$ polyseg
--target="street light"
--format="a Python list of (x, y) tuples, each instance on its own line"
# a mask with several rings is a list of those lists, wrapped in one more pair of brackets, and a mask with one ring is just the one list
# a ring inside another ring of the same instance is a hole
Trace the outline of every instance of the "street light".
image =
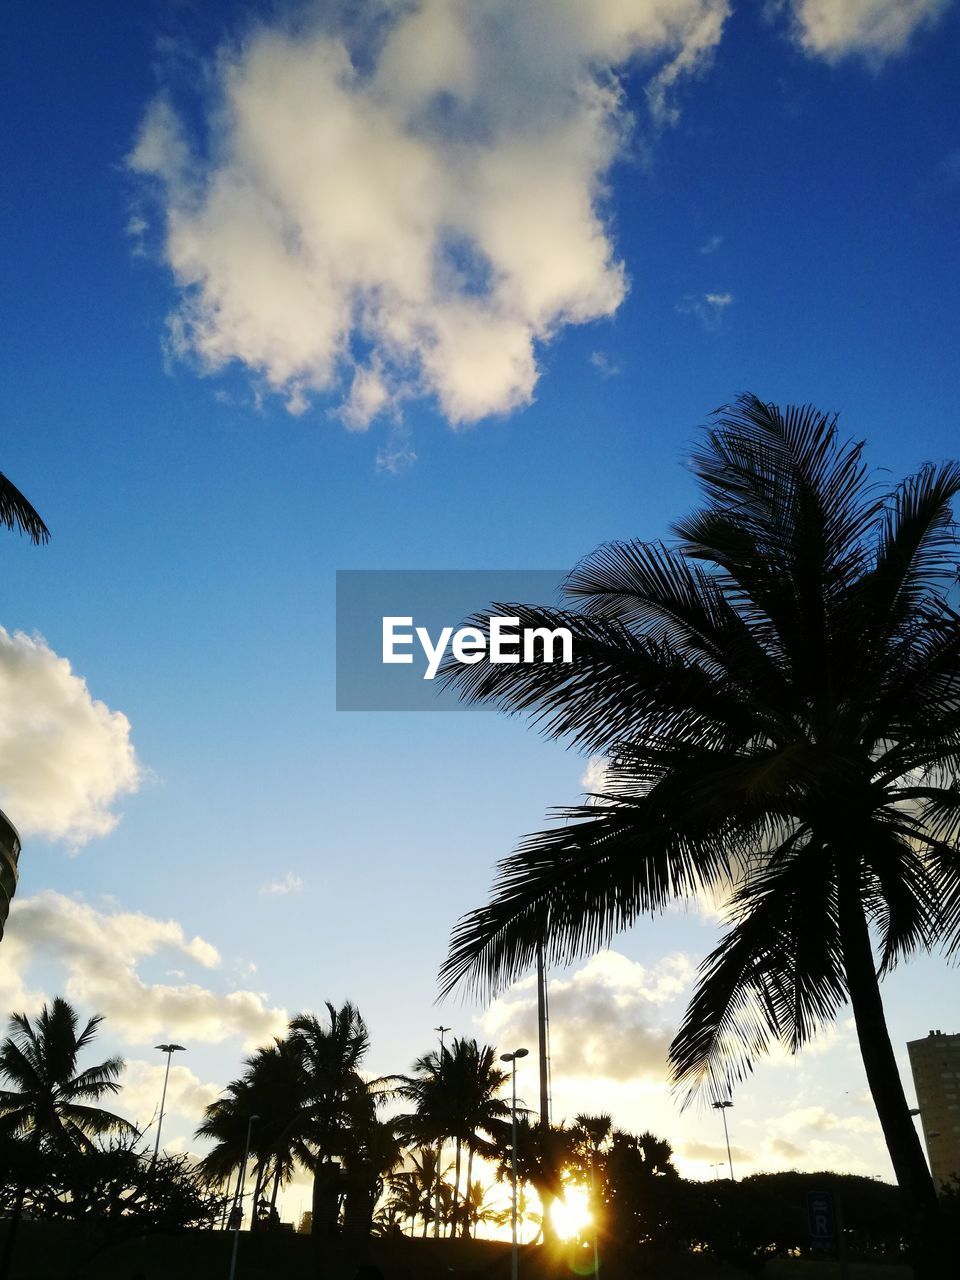
[(252, 1124), (260, 1118), (257, 1114), (250, 1114), (248, 1121), (244, 1153), (239, 1175), (238, 1188), (238, 1204), (239, 1212), (237, 1216), (231, 1255), (231, 1260), (229, 1274), (229, 1280), (234, 1280), (236, 1268), (239, 1234), (242, 1221), (242, 1210), (243, 1190), (246, 1174), (246, 1169), (251, 1142)]
[(726, 1115), (726, 1109), (730, 1108), (734, 1105), (731, 1100), (725, 1100), (712, 1103), (713, 1109), (720, 1110), (722, 1114), (724, 1130), (728, 1159), (728, 1164), (731, 1181), (734, 1181), (733, 1167)]
[[(443, 1137), (441, 1133), (438, 1143), (436, 1182), (434, 1237), (437, 1241), (440, 1236), (441, 1188), (441, 1180)], [(444, 1059), (444, 1034), (452, 1028), (442, 1025), (433, 1029), (440, 1035), (440, 1054), (439, 1063), (440, 1081), (442, 1086), (442, 1079)]]
[(512, 1162), (512, 1280), (518, 1280), (518, 1247), (517, 1210), (518, 1206), (517, 1191), (517, 1135), (516, 1112), (516, 1061), (528, 1055), (527, 1048), (519, 1048), (512, 1053), (501, 1054), (500, 1061), (512, 1063), (512, 1103), (511, 1108), (512, 1148), (511, 1152)]
[(185, 1046), (170, 1042), (172, 1043), (155, 1046), (157, 1050), (164, 1052), (167, 1056), (157, 1129), (155, 1145), (151, 1167), (151, 1174), (155, 1166), (158, 1158), (162, 1124), (164, 1115), (166, 1093), (172, 1056), (175, 1051), (185, 1051)]

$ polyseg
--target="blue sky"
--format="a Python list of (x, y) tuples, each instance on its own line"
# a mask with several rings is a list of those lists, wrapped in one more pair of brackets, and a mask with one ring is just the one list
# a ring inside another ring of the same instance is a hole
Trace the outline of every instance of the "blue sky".
[[(334, 709), (334, 575), (338, 568), (562, 568), (610, 537), (659, 537), (695, 497), (682, 461), (699, 422), (742, 390), (833, 409), (893, 475), (957, 452), (956, 228), (960, 190), (960, 107), (955, 90), (960, 8), (930, 1), (898, 7), (880, 0), (764, 6), (696, 0), (677, 6), (668, 32), (655, 0), (629, 0), (630, 30), (583, 30), (572, 4), (516, 6), (529, 22), (509, 47), (543, 48), (542, 62), (510, 63), (502, 5), (488, 4), (489, 27), (465, 22), (461, 3), (368, 7), (347, 31), (349, 8), (102, 2), (96, 12), (13, 1), (4, 13), (2, 468), (36, 503), (53, 531), (46, 549), (3, 538), (3, 625), (49, 647), (8, 645), (3, 696), (24, 722), (70, 738), (62, 769), (31, 775), (12, 727), (0, 752), (2, 805), (25, 832), (21, 887), (0, 957), (4, 1008), (70, 987), (80, 1005), (105, 1008), (113, 1041), (138, 1063), (171, 1034), (191, 1046), (170, 1136), (188, 1137), (204, 1092), (236, 1073), (245, 1035), (265, 1034), (282, 1012), (354, 998), (372, 1025), (376, 1069), (404, 1069), (443, 1019), (461, 1033), (525, 1034), (524, 1010), (433, 1007), (435, 975), (453, 919), (482, 900), (497, 857), (579, 791), (586, 762), (495, 715), (337, 714)], [(702, 1175), (711, 1121), (677, 1116), (647, 1058), (677, 1018), (692, 970), (715, 934), (711, 920), (674, 914), (616, 942), (628, 968), (599, 964), (557, 995), (584, 1038), (611, 1041), (602, 1021), (618, 991), (631, 1011), (615, 1068), (599, 1048), (592, 1075), (607, 1079), (623, 1122), (660, 1127)], [(890, 1171), (864, 1104), (848, 1027), (799, 1066), (768, 1067), (743, 1091), (758, 1129), (742, 1135), (744, 1167), (778, 1167), (817, 1155), (870, 1173)], [(368, 88), (392, 36), (414, 12), (423, 22), (418, 58), (443, 72), (454, 26), (471, 56), (503, 73), (416, 116), (397, 81)], [(448, 218), (450, 273), (483, 258), (463, 227), (496, 240), (505, 218), (516, 234), (492, 302), (483, 279), (421, 286), (406, 275), (411, 257)], [(323, 172), (329, 139), (274, 124), (297, 119), (296, 74), (315, 87), (336, 39), (361, 69), (337, 99), (339, 163)], [(953, 976), (936, 960), (891, 979), (889, 1013), (898, 1043), (946, 1021)], [(270, 175), (269, 203), (288, 219), (275, 241), (246, 223), (268, 183), (221, 109), (224, 68), (230, 68), (272, 159), (303, 142), (304, 154)], [(267, 265), (254, 287), (255, 255), (294, 239), (291, 282)], [(96, 944), (115, 927), (136, 942), (117, 977)], [(420, 183), (390, 169), (392, 127), (426, 175)], [(558, 1103), (576, 1109), (579, 1075), (556, 1059)], [(529, 185), (489, 185), (525, 145)], [(773, 1149), (764, 1116), (799, 1115)], [(243, 193), (210, 213), (218, 173)], [(536, 201), (554, 180), (566, 222)], [(442, 163), (465, 157), (463, 201)], [(128, 717), (138, 776), (123, 727), (89, 700)], [(540, 147), (524, 132), (523, 113), (543, 121)], [(583, 93), (573, 102), (559, 72), (570, 66)], [(269, 47), (278, 61), (258, 80), (256, 58)], [(342, 325), (327, 350), (311, 329)], [(349, 394), (358, 372), (374, 399)], [(357, 281), (372, 282), (360, 320)], [(475, 343), (460, 310), (485, 328)], [(87, 682), (86, 695), (52, 655)], [(156, 1080), (140, 1068), (144, 1100)]]

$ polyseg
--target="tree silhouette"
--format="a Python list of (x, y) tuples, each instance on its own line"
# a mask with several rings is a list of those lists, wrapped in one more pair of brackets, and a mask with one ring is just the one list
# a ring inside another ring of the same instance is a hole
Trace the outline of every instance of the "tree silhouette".
[(557, 964), (591, 953), (644, 913), (658, 912), (672, 899), (706, 892), (729, 897), (734, 925), (707, 960), (670, 1058), (676, 1082), (722, 1100), (774, 1040), (796, 1052), (849, 999), (868, 1081), (918, 1246), (921, 1269), (937, 1231), (937, 1199), (902, 1089), (882, 1007), (878, 978), (917, 950), (960, 944), (960, 710), (960, 618), (944, 596), (957, 574), (957, 533), (950, 506), (960, 487), (960, 465), (928, 465), (892, 489), (871, 484), (859, 445), (840, 441), (834, 419), (811, 408), (779, 409), (746, 395), (716, 417), (689, 461), (706, 498), (703, 507), (675, 525), (676, 544), (616, 543), (599, 548), (567, 580), (568, 610), (497, 604), (490, 613), (518, 616), (522, 627), (571, 628), (573, 663), (446, 665), (444, 678), (465, 697), (531, 715), (545, 733), (607, 757), (607, 780), (599, 797), (561, 812), (568, 824), (531, 835), (501, 866), (490, 904), (459, 921), (440, 978), (444, 991), (465, 980), (489, 993), (533, 965), (541, 939)]
[[(95, 1104), (119, 1092), (123, 1059), (114, 1056), (95, 1066), (79, 1069), (78, 1059), (94, 1040), (103, 1017), (96, 1015), (81, 1030), (77, 1011), (60, 996), (44, 1007), (33, 1023), (25, 1014), (12, 1014), (7, 1035), (0, 1045), (0, 1077), (8, 1087), (0, 1089), (0, 1137), (18, 1140), (36, 1160), (44, 1155), (66, 1162), (79, 1151), (93, 1151), (95, 1138), (111, 1133), (136, 1134), (136, 1128), (127, 1120)], [(19, 1181), (13, 1215), (0, 1264), (0, 1276), (7, 1276), (25, 1195), (25, 1181)]]
[(497, 1150), (492, 1138), (499, 1125), (509, 1114), (509, 1104), (498, 1096), (508, 1077), (498, 1064), (495, 1048), (488, 1045), (480, 1046), (475, 1039), (458, 1038), (441, 1054), (434, 1050), (416, 1061), (412, 1076), (399, 1078), (397, 1095), (415, 1104), (416, 1110), (399, 1118), (400, 1129), (409, 1137), (424, 1143), (450, 1137), (455, 1143), (452, 1224), (453, 1234), (469, 1235), (469, 1223), (458, 1214), (463, 1150), (467, 1151), (466, 1185), (471, 1183), (474, 1156), (478, 1153), (493, 1156)]

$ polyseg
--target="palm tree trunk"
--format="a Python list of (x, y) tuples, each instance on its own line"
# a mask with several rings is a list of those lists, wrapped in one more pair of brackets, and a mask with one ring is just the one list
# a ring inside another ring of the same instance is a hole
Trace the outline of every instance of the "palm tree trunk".
[(914, 1251), (917, 1280), (937, 1280), (947, 1274), (940, 1263), (941, 1227), (937, 1195), (907, 1103), (885, 1019), (868, 926), (862, 906), (858, 885), (849, 878), (846, 884), (840, 882), (838, 898), (843, 959), (862, 1059), (872, 1096), (903, 1201)]
[[(465, 1206), (469, 1199), (471, 1188), (473, 1157), (474, 1159), (474, 1150), (472, 1142), (468, 1144), (468, 1153), (466, 1179), (466, 1195)], [(471, 1232), (470, 1230), (471, 1226), (469, 1217), (469, 1213), (465, 1212), (463, 1218), (461, 1237), (465, 1239), (470, 1237)]]
[(250, 1227), (251, 1231), (256, 1230), (259, 1224), (258, 1206), (261, 1195), (264, 1177), (265, 1167), (265, 1161), (260, 1161), (257, 1166), (255, 1180), (251, 1211), (251, 1223)]
[(462, 1141), (458, 1136), (455, 1145), (455, 1179), (454, 1183), (451, 1209), (450, 1232), (451, 1238), (456, 1238), (457, 1231), (461, 1166)]

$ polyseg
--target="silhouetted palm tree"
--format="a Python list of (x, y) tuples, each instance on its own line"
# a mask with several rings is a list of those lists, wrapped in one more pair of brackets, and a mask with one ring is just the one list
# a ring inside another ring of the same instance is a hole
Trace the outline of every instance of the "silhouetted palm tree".
[[(270, 1186), (269, 1208), (274, 1209), (280, 1187), (293, 1173), (295, 1139), (304, 1099), (304, 1078), (300, 1053), (290, 1040), (275, 1037), (272, 1044), (260, 1048), (246, 1059), (244, 1075), (227, 1086), (222, 1097), (209, 1104), (195, 1135), (213, 1141), (214, 1145), (199, 1164), (202, 1172), (210, 1182), (229, 1182), (234, 1170), (239, 1170), (243, 1160), (249, 1117), (258, 1117), (251, 1129), (251, 1152), (256, 1163), (253, 1198), (254, 1215), (266, 1188)], [(233, 1203), (239, 1203), (241, 1188), (237, 1185)]]
[[(563, 1124), (544, 1125), (541, 1120), (523, 1112), (518, 1107), (516, 1164), (518, 1183), (533, 1186), (543, 1210), (541, 1225), (545, 1245), (553, 1246), (557, 1239), (551, 1211), (555, 1201), (563, 1196), (564, 1173), (570, 1166), (574, 1156), (576, 1141), (573, 1131)], [(512, 1143), (512, 1125), (506, 1120), (498, 1132), (498, 1180), (511, 1180), (513, 1166)]]
[(417, 1216), (422, 1219), (424, 1237), (434, 1216), (436, 1191), (439, 1181), (442, 1185), (452, 1170), (452, 1165), (447, 1164), (438, 1171), (438, 1150), (431, 1146), (424, 1146), (406, 1153), (407, 1167), (391, 1175), (390, 1180), (393, 1195), (407, 1217), (411, 1218), (411, 1235), (413, 1230), (413, 1221)]
[[(25, 1014), (12, 1014), (7, 1037), (0, 1044), (0, 1078), (8, 1086), (0, 1090), (0, 1135), (21, 1140), (27, 1149), (37, 1153), (47, 1152), (64, 1161), (79, 1151), (94, 1149), (94, 1138), (111, 1133), (136, 1134), (136, 1128), (131, 1122), (95, 1104), (119, 1092), (123, 1059), (117, 1056), (80, 1070), (77, 1059), (93, 1041), (103, 1017), (94, 1015), (80, 1031), (77, 1012), (63, 997), (56, 997), (49, 1006), (45, 1004), (33, 1024)], [(0, 1275), (6, 1276), (23, 1205), (24, 1183), (19, 1183), (13, 1221), (9, 1230), (0, 1269)]]
[(366, 1024), (355, 1006), (348, 1002), (338, 1009), (328, 1002), (326, 1024), (312, 1014), (300, 1014), (291, 1021), (291, 1040), (299, 1054), (304, 1077), (304, 1104), (296, 1132), (295, 1154), (314, 1175), (312, 1202), (312, 1233), (317, 1240), (335, 1234), (340, 1200), (344, 1188), (342, 1164), (352, 1145), (351, 1128), (359, 1109), (365, 1107), (371, 1089), (359, 1070), (369, 1046), (369, 1037)]
[(894, 1168), (917, 1234), (936, 1234), (937, 1199), (903, 1092), (882, 1008), (878, 978), (914, 951), (960, 943), (960, 618), (944, 596), (957, 574), (957, 533), (950, 507), (960, 488), (960, 465), (930, 465), (886, 492), (871, 484), (858, 445), (839, 441), (835, 420), (811, 408), (780, 410), (747, 395), (719, 414), (690, 461), (707, 499), (703, 508), (675, 525), (675, 546), (634, 542), (602, 546), (575, 570), (566, 584), (571, 611), (498, 604), (491, 612), (519, 616), (522, 626), (572, 629), (573, 663), (448, 665), (446, 678), (466, 696), (531, 714), (545, 732), (606, 756), (610, 765), (600, 801), (564, 810), (569, 825), (532, 835), (502, 864), (491, 903), (458, 923), (441, 977), (444, 990), (465, 979), (489, 992), (533, 965), (541, 938), (558, 964), (592, 952), (643, 914), (704, 891), (729, 895), (735, 923), (707, 960), (670, 1058), (676, 1081), (723, 1098), (773, 1040), (796, 1051), (850, 999), (867, 1076)]
[[(413, 1076), (401, 1078), (397, 1087), (397, 1095), (415, 1104), (416, 1111), (398, 1118), (398, 1122), (404, 1132), (419, 1143), (451, 1138), (455, 1144), (452, 1235), (457, 1233), (463, 1149), (467, 1150), (467, 1185), (471, 1181), (474, 1155), (478, 1153), (494, 1156), (497, 1148), (490, 1137), (509, 1114), (509, 1104), (498, 1096), (508, 1077), (498, 1064), (495, 1049), (488, 1045), (479, 1046), (475, 1039), (457, 1038), (441, 1055), (434, 1050), (416, 1061)], [(469, 1234), (469, 1223), (461, 1224), (463, 1235)]]

